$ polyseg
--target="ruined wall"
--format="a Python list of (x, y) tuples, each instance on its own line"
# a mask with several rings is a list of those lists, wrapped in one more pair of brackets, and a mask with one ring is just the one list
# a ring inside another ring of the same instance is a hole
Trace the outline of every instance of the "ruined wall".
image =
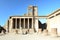
[(49, 28), (47, 28), (49, 32), (53, 31), (54, 28), (54, 30), (57, 29), (57, 33), (60, 34), (60, 11), (55, 12), (53, 15), (50, 16), (47, 23), (48, 24), (47, 27)]

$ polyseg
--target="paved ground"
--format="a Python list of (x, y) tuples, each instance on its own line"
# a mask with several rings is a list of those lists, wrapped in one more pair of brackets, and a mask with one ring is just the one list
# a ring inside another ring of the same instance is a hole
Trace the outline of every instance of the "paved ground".
[(24, 35), (20, 34), (12, 34), (11, 33), (4, 35), (0, 34), (0, 40), (60, 40), (60, 37), (55, 37), (47, 35), (49, 36), (45, 36), (41, 34), (37, 34), (37, 33)]

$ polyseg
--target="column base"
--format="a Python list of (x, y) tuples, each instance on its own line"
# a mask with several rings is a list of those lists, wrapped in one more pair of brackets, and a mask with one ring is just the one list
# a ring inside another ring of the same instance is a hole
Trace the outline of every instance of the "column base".
[(14, 33), (18, 34), (22, 34), (22, 30), (20, 29), (18, 29), (14, 31), (16, 32)]
[(28, 29), (22, 29), (22, 34), (27, 34), (28, 33)]
[(13, 29), (8, 32), (10, 33), (21, 34), (22, 34), (22, 30), (20, 29)]
[(13, 30), (9, 30), (9, 33), (15, 33), (15, 29), (11, 29)]

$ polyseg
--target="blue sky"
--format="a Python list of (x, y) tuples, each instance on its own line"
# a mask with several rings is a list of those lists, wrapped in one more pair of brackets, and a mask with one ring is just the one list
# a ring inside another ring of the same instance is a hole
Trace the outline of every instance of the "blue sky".
[[(0, 0), (0, 25), (4, 25), (9, 17), (9, 16), (14, 15), (24, 15), (22, 14), (27, 13), (27, 7), (30, 5), (37, 5), (38, 7), (38, 15), (42, 16), (43, 15), (48, 15), (49, 14), (55, 10), (59, 8), (60, 8), (60, 0)], [(44, 22), (44, 21), (43, 20), (43, 22)]]

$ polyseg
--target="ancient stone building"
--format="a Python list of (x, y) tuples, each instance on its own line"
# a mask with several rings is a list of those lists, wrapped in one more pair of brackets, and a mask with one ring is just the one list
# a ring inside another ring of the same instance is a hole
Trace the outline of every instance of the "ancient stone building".
[[(60, 22), (60, 17), (59, 19), (60, 15), (60, 9), (57, 10), (53, 12), (53, 13), (46, 16), (38, 16), (38, 7), (36, 6), (30, 6), (29, 5), (27, 14), (25, 14), (21, 16), (16, 15), (12, 16), (10, 16), (6, 23), (4, 27), (5, 28), (7, 33), (10, 32), (8, 33), (14, 32), (12, 33), (16, 32), (21, 33), (26, 33), (27, 32), (28, 33), (41, 32), (42, 28), (42, 25), (41, 22), (37, 19), (44, 18), (48, 21), (46, 23), (46, 27), (44, 31), (47, 32), (47, 29), (49, 33), (55, 34), (59, 34), (60, 32), (60, 24), (59, 26)], [(43, 24), (44, 25), (45, 27), (45, 24)]]
[(20, 31), (25, 32), (27, 31), (29, 33), (31, 33), (38, 32), (38, 28), (39, 29), (41, 25), (39, 24), (41, 24), (38, 19), (41, 18), (47, 18), (47, 16), (38, 16), (38, 10), (37, 6), (29, 6), (28, 9), (28, 13), (23, 15), (24, 16), (13, 15), (15, 16), (10, 16), (4, 27), (6, 30), (6, 32), (17, 32), (15, 31), (22, 32)]
[(48, 18), (47, 21), (47, 27), (48, 31), (54, 34), (56, 34), (60, 35), (60, 9), (57, 9), (57, 10), (50, 14), (49, 14), (47, 18)]

